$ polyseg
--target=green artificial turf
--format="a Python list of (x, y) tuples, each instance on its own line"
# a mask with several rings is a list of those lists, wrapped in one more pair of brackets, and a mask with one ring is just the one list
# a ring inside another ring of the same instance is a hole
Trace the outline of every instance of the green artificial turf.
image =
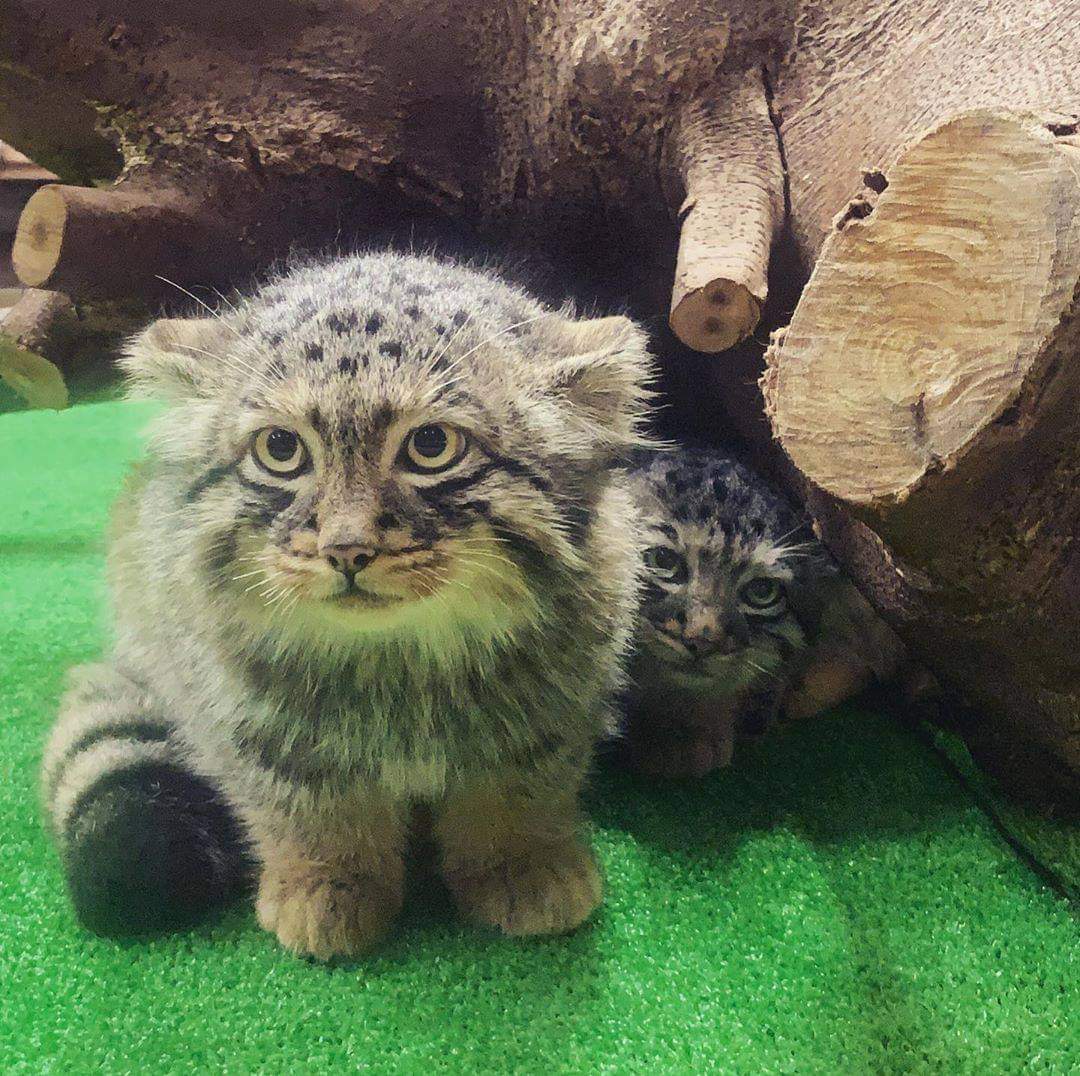
[(54, 413), (0, 415), (0, 841), (0, 1073), (301, 1073), (330, 1071), (536, 1073), (1066, 1073), (1080, 1070), (1078, 922), (1068, 904), (1023, 863), (929, 747), (875, 714), (852, 709), (781, 734), (743, 753), (732, 771), (698, 783), (650, 784), (601, 771), (591, 794), (596, 844), (608, 878), (607, 904), (592, 926), (567, 939), (522, 943), (489, 936), (454, 922), (438, 893), (418, 896), (393, 940), (370, 961), (330, 969), (293, 959), (257, 928), (246, 906), (188, 934), (124, 945), (87, 935), (72, 921), (56, 859), (39, 826), (35, 781), (41, 743), (54, 710), (65, 667), (95, 655), (102, 643), (101, 535), (108, 503), (136, 449), (146, 407), (107, 402)]

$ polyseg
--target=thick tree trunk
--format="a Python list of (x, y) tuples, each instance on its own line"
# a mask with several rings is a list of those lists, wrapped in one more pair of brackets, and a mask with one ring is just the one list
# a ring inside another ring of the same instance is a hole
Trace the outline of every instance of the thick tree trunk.
[(827, 541), (880, 611), (951, 691), (979, 715), (967, 725), (968, 739), (985, 764), (1013, 790), (1076, 813), (1080, 804), (1080, 336), (1076, 315), (1080, 294), (1080, 72), (1075, 61), (1080, 5), (951, 5), (919, 0), (907, 4), (843, 3), (803, 10), (796, 47), (778, 81), (777, 102), (790, 177), (791, 228), (803, 260), (816, 265), (789, 326), (771, 347), (763, 386), (774, 435), (808, 486), (811, 506)]
[[(316, 247), (364, 236), (391, 210), (457, 215), (603, 275), (615, 271), (642, 293), (669, 292), (676, 331), (694, 346), (716, 351), (753, 331), (762, 299), (769, 243), (782, 215), (782, 174), (761, 71), (784, 40), (785, 8), (769, 0), (646, 0), (551, 0), (490, 5), (463, 0), (374, 4), (358, 0), (163, 3), (9, 0), (0, 46), (9, 61), (49, 73), (68, 90), (94, 101), (123, 145), (126, 166), (117, 191), (78, 202), (71, 190), (39, 195), (20, 232), (19, 272), (35, 284), (112, 297), (160, 294), (155, 272), (190, 287), (268, 260), (295, 243)], [(675, 276), (680, 211), (687, 223)], [(149, 208), (156, 191), (163, 196), (157, 221)]]

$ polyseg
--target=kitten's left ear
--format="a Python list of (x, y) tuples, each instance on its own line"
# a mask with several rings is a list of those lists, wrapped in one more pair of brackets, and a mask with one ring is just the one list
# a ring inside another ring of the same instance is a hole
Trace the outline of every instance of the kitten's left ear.
[(129, 341), (120, 362), (129, 379), (134, 395), (181, 401), (212, 397), (224, 380), (227, 367), (223, 355), (229, 339), (229, 330), (217, 317), (188, 319), (159, 319)]
[(649, 387), (654, 374), (646, 333), (628, 317), (616, 316), (577, 321), (554, 313), (539, 326), (542, 345), (548, 353), (557, 356), (548, 368), (549, 390), (569, 403), (578, 419), (595, 439), (622, 447), (633, 447), (649, 443), (641, 430), (652, 394)]

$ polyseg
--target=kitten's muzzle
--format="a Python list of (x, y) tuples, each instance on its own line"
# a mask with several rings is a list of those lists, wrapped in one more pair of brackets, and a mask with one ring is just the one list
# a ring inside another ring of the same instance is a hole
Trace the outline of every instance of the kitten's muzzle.
[(695, 658), (699, 659), (718, 654), (726, 655), (733, 653), (737, 645), (736, 641), (729, 635), (723, 634), (716, 636), (683, 636), (680, 640), (689, 654)]

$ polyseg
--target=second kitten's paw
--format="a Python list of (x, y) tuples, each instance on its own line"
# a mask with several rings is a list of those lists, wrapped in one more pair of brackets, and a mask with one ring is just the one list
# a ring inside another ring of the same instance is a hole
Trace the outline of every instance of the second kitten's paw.
[(263, 928), (275, 934), (284, 947), (295, 954), (325, 960), (338, 956), (356, 956), (373, 947), (388, 931), (400, 907), (400, 897), (374, 878), (333, 873), (313, 866), (293, 871), (265, 871), (260, 881), (256, 907), (258, 921)]
[(462, 912), (475, 921), (497, 928), (510, 935), (521, 936), (566, 933), (581, 925), (600, 904), (602, 893), (601, 877), (591, 852), (582, 845), (574, 843), (554, 848), (546, 848), (486, 872), (466, 877), (456, 876), (446, 879)]
[(627, 760), (630, 768), (646, 775), (670, 779), (686, 777), (699, 778), (731, 764), (734, 746), (734, 736), (730, 730), (694, 729), (674, 733), (663, 739), (656, 739), (649, 743), (635, 745), (628, 751)]

